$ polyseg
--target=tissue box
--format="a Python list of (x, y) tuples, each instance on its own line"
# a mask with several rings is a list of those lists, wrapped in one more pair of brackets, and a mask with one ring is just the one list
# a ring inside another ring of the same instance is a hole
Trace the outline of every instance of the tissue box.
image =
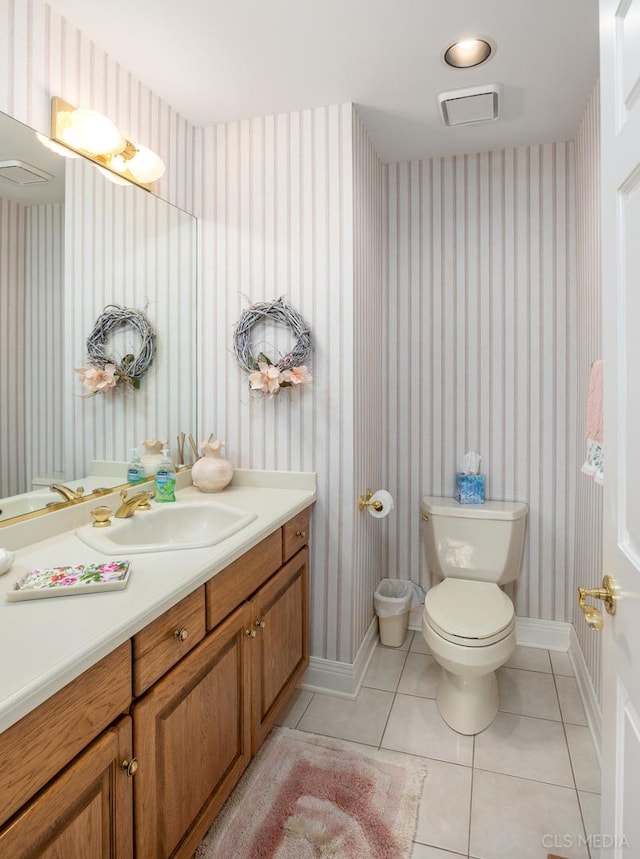
[(476, 475), (469, 475), (458, 473), (456, 475), (456, 492), (455, 496), (457, 501), (462, 504), (480, 504), (485, 502), (485, 476), (480, 474)]

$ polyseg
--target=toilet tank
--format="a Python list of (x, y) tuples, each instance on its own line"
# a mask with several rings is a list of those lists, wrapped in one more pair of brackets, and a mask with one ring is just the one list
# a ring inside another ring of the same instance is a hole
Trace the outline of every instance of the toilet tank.
[(426, 554), (429, 569), (440, 578), (448, 577), (491, 582), (503, 585), (516, 579), (519, 575), (523, 552), (526, 517), (529, 508), (524, 502), (510, 502), (488, 501), (480, 505), (462, 505), (454, 499), (425, 496), (422, 500)]

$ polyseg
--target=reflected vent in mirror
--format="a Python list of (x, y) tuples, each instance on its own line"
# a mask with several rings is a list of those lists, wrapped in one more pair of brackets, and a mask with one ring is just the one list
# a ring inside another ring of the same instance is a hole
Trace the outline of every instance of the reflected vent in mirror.
[(445, 125), (452, 126), (491, 121), (498, 119), (500, 109), (499, 100), (501, 92), (501, 84), (490, 84), (481, 86), (454, 90), (438, 94), (438, 99)]
[(16, 185), (24, 186), (25, 185), (45, 183), (53, 179), (52, 175), (24, 161), (12, 159), (0, 161), (0, 178), (4, 179)]

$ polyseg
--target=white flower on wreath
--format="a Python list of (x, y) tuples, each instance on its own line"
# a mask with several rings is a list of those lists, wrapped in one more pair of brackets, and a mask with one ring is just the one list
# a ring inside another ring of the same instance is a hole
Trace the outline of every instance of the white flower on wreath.
[[(249, 374), (249, 389), (272, 395), (278, 393), (280, 388), (298, 386), (312, 381), (312, 377), (309, 373), (306, 365), (295, 367), (282, 371), (267, 359), (257, 361), (258, 369)], [(261, 358), (266, 357), (261, 354)]]

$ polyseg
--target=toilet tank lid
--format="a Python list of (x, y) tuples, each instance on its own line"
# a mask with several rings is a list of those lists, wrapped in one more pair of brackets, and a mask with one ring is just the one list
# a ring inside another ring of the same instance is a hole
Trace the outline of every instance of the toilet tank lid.
[(452, 517), (484, 519), (516, 520), (525, 517), (528, 511), (528, 505), (523, 502), (493, 501), (486, 501), (482, 504), (467, 505), (461, 504), (453, 498), (422, 496), (422, 511), (429, 514)]

